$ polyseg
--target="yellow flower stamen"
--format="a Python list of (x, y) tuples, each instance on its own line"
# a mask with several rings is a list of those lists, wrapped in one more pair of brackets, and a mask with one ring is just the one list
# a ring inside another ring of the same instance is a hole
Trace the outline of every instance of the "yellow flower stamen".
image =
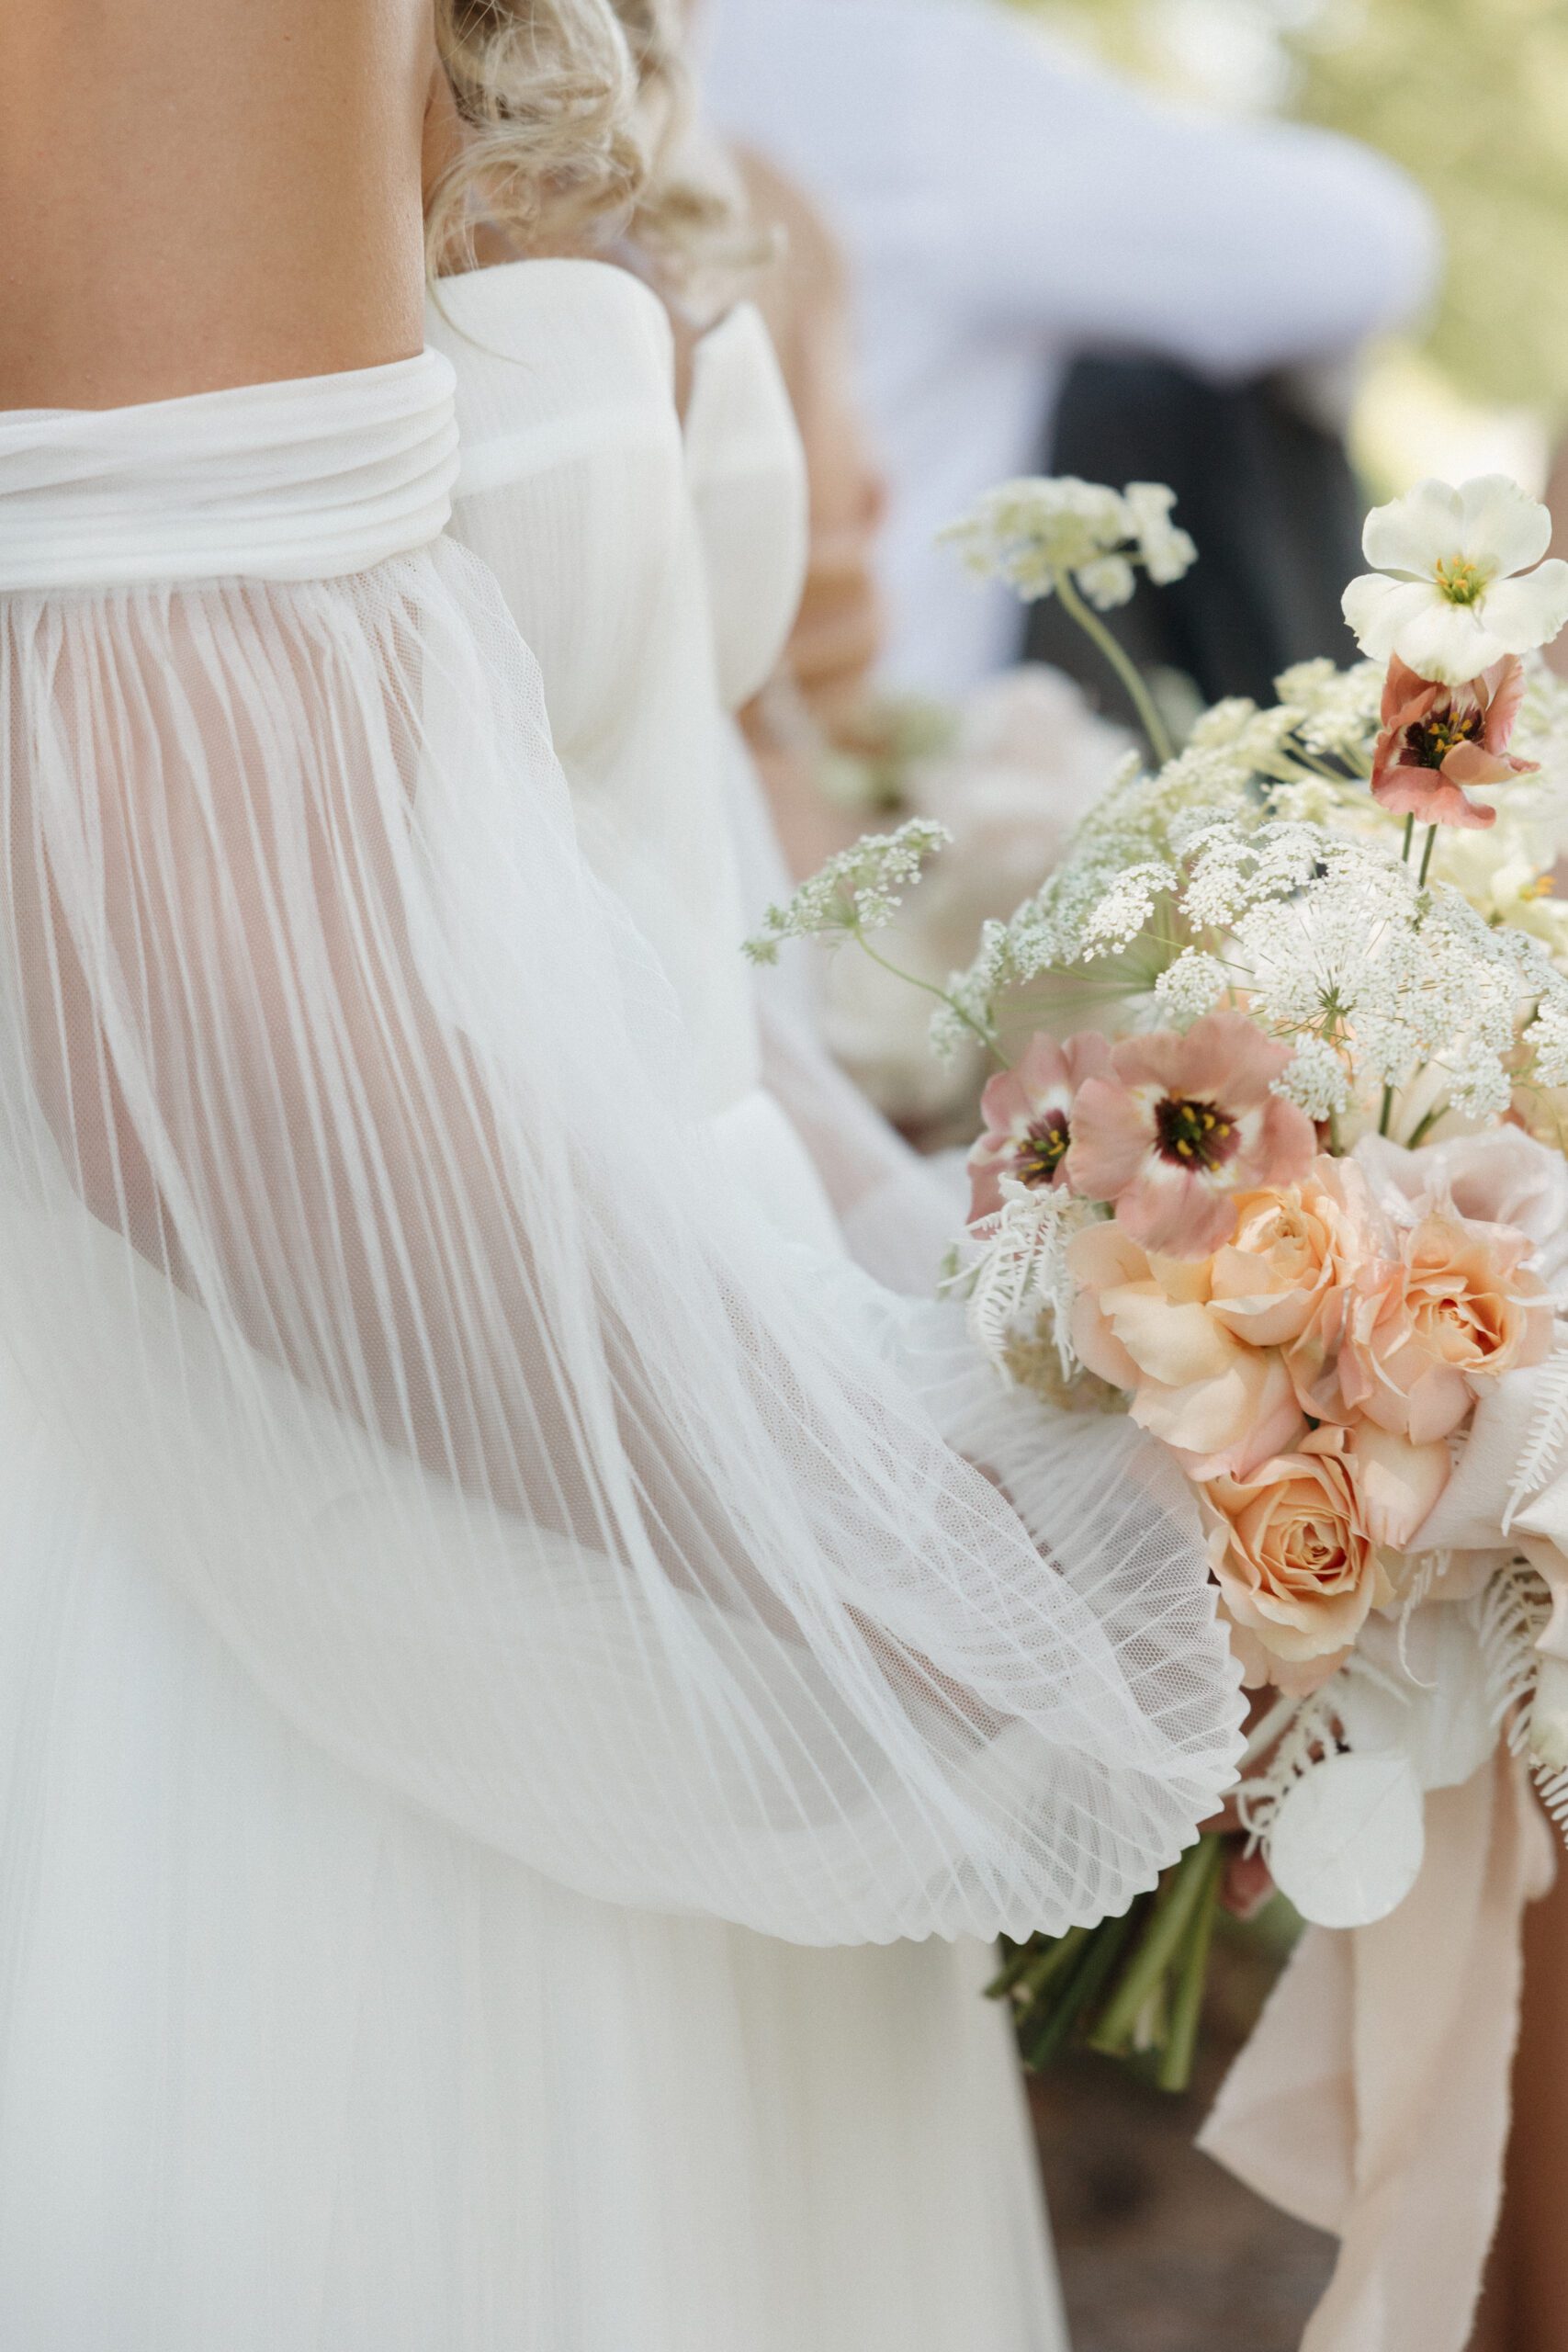
[(1486, 568), (1461, 555), (1438, 560), (1434, 571), (1435, 582), (1444, 598), (1457, 606), (1469, 607), (1478, 603), (1490, 581), (1491, 573)]

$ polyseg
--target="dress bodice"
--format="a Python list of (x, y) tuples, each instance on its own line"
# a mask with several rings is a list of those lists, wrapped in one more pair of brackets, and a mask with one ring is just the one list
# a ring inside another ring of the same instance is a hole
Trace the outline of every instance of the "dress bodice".
[(729, 312), (696, 346), (685, 431), (688, 475), (710, 585), (718, 684), (726, 707), (736, 710), (763, 687), (784, 650), (805, 581), (808, 539), (808, 498), (805, 456), (784, 380), (763, 318), (753, 306), (745, 303)]
[(570, 784), (582, 848), (600, 877), (618, 894), (661, 959), (696, 1045), (703, 1096), (711, 1109), (726, 1108), (757, 1083), (751, 989), (738, 948), (745, 928), (725, 804), (724, 747), (717, 709), (713, 626), (674, 398), (671, 333), (659, 300), (631, 275), (602, 263), (570, 260), (516, 263), (444, 280), (429, 304), (428, 338), (456, 367), (462, 456), (451, 530), (490, 566), (540, 667), (555, 746)]
[(109, 410), (0, 411), (0, 594), (241, 577), (279, 582), (344, 577), (424, 545), (446, 525), (457, 459), (451, 368), (429, 350), (417, 357), (355, 371), (220, 390)]

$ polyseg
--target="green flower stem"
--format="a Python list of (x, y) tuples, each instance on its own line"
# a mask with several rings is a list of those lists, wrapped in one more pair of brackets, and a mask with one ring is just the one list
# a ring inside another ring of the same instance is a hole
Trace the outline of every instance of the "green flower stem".
[(1127, 2049), (1146, 2003), (1179, 1950), (1205, 1886), (1211, 1862), (1204, 1849), (1209, 1841), (1202, 1838), (1166, 1874), (1143, 1939), (1106, 2007), (1091, 2040), (1091, 2046), (1108, 2054), (1121, 2054)]
[(987, 1996), (994, 1998), (1013, 1997), (1032, 2002), (1050, 1981), (1072, 1961), (1091, 1932), (1086, 1928), (1074, 1928), (1057, 1939), (1033, 1938), (1016, 1949), (994, 1980), (986, 1987)]
[(992, 1031), (976, 1022), (947, 990), (897, 966), (872, 947), (864, 931), (858, 923), (847, 926), (849, 933), (870, 959), (892, 977), (935, 998), (945, 1005), (972, 1033), (982, 1046), (1005, 1068), (1011, 1067)]
[(1059, 574), (1055, 584), (1063, 607), (1092, 641), (1115, 672), (1133, 702), (1156, 763), (1162, 766), (1174, 756), (1174, 746), (1146, 683), (1111, 631), (1084, 600), (1069, 576)]
[(1171, 2009), (1168, 2034), (1157, 2063), (1156, 2080), (1159, 2088), (1172, 2093), (1185, 2090), (1190, 2082), (1224, 1856), (1223, 1838), (1212, 1833), (1201, 1838), (1199, 1850), (1203, 1856), (1203, 1869), (1183, 1947)]
[(1450, 1106), (1446, 1100), (1440, 1099), (1427, 1111), (1412, 1131), (1407, 1142), (1407, 1148), (1414, 1150), (1423, 1143), (1433, 1125), (1444, 1115)]
[(1046, 2015), (1030, 2021), (1034, 2029), (1023, 2037), (1021, 2053), (1026, 2070), (1038, 2073), (1059, 2052), (1084, 2017), (1089, 2015), (1119, 1961), (1131, 1932), (1138, 1906), (1134, 1904), (1121, 1918), (1108, 1919), (1089, 1932), (1089, 1939), (1068, 1980), (1058, 1990)]
[[(1427, 840), (1420, 854), (1420, 871), (1416, 876), (1417, 890), (1427, 888), (1427, 870), (1432, 864), (1432, 853), (1437, 845), (1437, 826), (1427, 826)], [(1378, 1135), (1386, 1136), (1390, 1121), (1394, 1115), (1394, 1089), (1386, 1086), (1382, 1091), (1382, 1113), (1378, 1114)], [(1416, 839), (1416, 813), (1405, 817), (1405, 843), (1401, 854), (1406, 865), (1411, 863), (1411, 842)], [(1411, 1148), (1416, 1148), (1429, 1125), (1429, 1115), (1411, 1136)]]

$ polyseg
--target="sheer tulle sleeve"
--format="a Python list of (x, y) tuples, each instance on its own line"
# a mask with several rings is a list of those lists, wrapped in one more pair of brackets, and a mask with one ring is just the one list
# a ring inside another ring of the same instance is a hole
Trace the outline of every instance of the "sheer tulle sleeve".
[(1053, 1928), (1117, 1908), (1179, 1850), (1230, 1775), (1237, 1705), (1186, 1499), (1116, 1423), (1043, 1424), (977, 1405), (960, 1355), (912, 1346), (885, 1295), (782, 1242), (727, 1189), (692, 1105), (674, 1011), (637, 938), (582, 866), (532, 665), (482, 567), (445, 542), (344, 578), (0, 596), (0, 1310), (20, 1360), (75, 1419), (115, 1504), (286, 1713), (337, 1756), (479, 1838), (598, 1897), (715, 1914), (807, 1943)]

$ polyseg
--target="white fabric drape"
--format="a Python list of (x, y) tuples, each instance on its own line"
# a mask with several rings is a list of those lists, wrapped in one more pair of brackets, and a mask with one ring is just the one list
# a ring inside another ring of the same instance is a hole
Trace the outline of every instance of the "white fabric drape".
[[(0, 431), (0, 1314), (28, 1375), (73, 1419), (118, 1505), (280, 1708), (340, 1759), (579, 1891), (650, 1908), (703, 1910), (806, 1943), (1059, 1927), (1117, 1907), (1175, 1854), (1230, 1775), (1237, 1709), (1186, 1498), (1123, 1428), (992, 1411), (945, 1351), (912, 1352), (888, 1301), (733, 1201), (697, 1116), (668, 985), (578, 853), (531, 662), (481, 565), (442, 541), (337, 579), (310, 578), (308, 520), (262, 578), (123, 584), (21, 588), (29, 535), (6, 529), (10, 489), (51, 474), (45, 520), (125, 544), (178, 537), (177, 484), (136, 471), (137, 435), (177, 425), (193, 492), (210, 518), (222, 478), (299, 480), (299, 440), (270, 437), (275, 403), (224, 394), (110, 419), (17, 418)], [(404, 374), (322, 379), (310, 451), (324, 509), (378, 479), (390, 443), (434, 445), (449, 424), (449, 376), (434, 358)], [(943, 1422), (1013, 1487), (1045, 1556), (1002, 1493), (951, 1450)]]

